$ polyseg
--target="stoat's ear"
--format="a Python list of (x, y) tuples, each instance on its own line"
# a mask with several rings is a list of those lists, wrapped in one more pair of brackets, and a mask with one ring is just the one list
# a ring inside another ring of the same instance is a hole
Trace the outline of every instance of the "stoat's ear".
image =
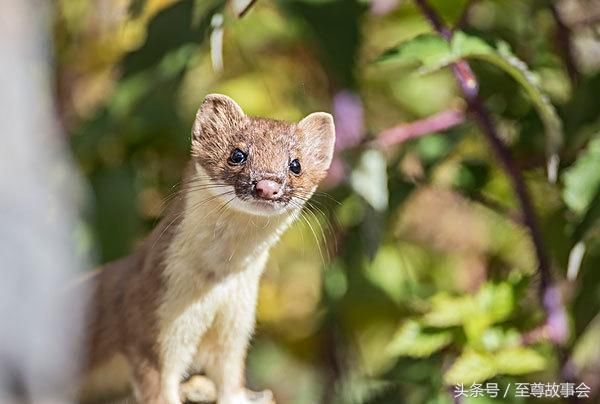
[(298, 127), (303, 133), (305, 138), (308, 154), (315, 158), (323, 170), (328, 170), (333, 156), (335, 140), (335, 128), (333, 118), (331, 114), (323, 112), (316, 112), (308, 115), (298, 123)]
[(197, 113), (192, 132), (192, 141), (197, 142), (201, 140), (205, 137), (219, 136), (231, 131), (240, 126), (244, 119), (245, 115), (241, 107), (233, 100), (227, 96), (220, 94), (208, 94), (205, 98)]

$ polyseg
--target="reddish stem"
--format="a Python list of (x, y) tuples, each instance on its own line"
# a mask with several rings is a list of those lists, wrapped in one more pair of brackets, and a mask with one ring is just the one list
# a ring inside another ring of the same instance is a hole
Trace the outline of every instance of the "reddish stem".
[(422, 119), (408, 123), (401, 124), (385, 130), (380, 133), (377, 138), (376, 144), (382, 147), (400, 144), (408, 140), (417, 138), (435, 132), (446, 130), (463, 123), (465, 119), (465, 115), (462, 110), (452, 109), (446, 110)]

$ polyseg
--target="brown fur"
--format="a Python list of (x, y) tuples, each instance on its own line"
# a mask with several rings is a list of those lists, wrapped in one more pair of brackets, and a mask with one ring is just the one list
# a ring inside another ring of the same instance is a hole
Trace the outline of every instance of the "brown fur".
[[(158, 332), (156, 314), (162, 296), (163, 282), (161, 275), (164, 268), (165, 253), (179, 225), (183, 200), (180, 196), (170, 205), (164, 218), (142, 245), (130, 255), (108, 264), (90, 280), (93, 292), (88, 319), (89, 321), (86, 346), (85, 374), (89, 373), (117, 354), (124, 354), (128, 359), (129, 371), (138, 375), (143, 390), (152, 389), (159, 384), (151, 369), (159, 369), (159, 357), (156, 344)], [(128, 388), (105, 392), (106, 396), (95, 391), (85, 391), (91, 388), (83, 384), (80, 396), (82, 401), (102, 401), (127, 393)]]

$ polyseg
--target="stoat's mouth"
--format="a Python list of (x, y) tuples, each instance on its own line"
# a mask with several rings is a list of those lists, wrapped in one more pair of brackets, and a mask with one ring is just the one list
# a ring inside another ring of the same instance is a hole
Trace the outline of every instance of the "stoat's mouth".
[(287, 202), (280, 200), (267, 200), (251, 197), (246, 198), (237, 196), (234, 202), (231, 203), (231, 208), (249, 214), (260, 216), (266, 216), (282, 214), (289, 210), (289, 205)]

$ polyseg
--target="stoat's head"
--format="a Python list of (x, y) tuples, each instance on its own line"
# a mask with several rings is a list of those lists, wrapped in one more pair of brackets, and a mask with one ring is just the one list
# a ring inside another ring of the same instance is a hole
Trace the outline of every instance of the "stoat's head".
[(296, 124), (275, 120), (247, 116), (236, 102), (224, 95), (212, 94), (206, 97), (197, 114), (192, 133), (192, 154), (197, 167), (197, 175), (210, 184), (204, 187), (227, 202), (229, 207), (252, 214), (261, 215), (278, 214), (300, 208), (310, 198), (320, 181), (325, 177), (332, 159), (335, 137), (333, 118), (330, 114), (322, 112), (312, 113)]

